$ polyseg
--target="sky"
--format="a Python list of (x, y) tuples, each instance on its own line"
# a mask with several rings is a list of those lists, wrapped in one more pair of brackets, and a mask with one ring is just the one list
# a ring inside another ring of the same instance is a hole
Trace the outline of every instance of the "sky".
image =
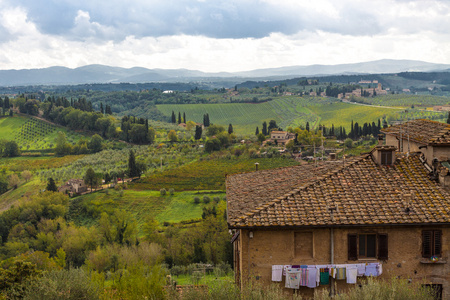
[(0, 69), (26, 69), (62, 66), (73, 68), (91, 64), (99, 64), (129, 68), (136, 67), (171, 69), (180, 68), (210, 72), (232, 72), (276, 67), (321, 64), (329, 65), (370, 61), (382, 59), (407, 59), (450, 64), (450, 1), (446, 0), (375, 0), (368, 1), (348, 0), (316, 0), (312, 1), (284, 0), (126, 0), (0, 0)]

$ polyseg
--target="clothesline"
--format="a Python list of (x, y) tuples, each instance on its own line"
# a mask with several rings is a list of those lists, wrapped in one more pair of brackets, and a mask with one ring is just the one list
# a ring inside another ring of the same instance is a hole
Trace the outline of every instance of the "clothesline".
[(337, 280), (346, 280), (347, 283), (352, 284), (356, 284), (357, 278), (359, 276), (378, 276), (382, 274), (382, 263), (375, 263), (345, 264), (313, 265), (272, 265), (272, 281), (281, 282), (284, 275), (285, 277), (285, 287), (288, 288), (299, 289), (300, 286), (305, 286), (310, 288), (314, 288), (320, 285), (325, 285), (329, 284), (329, 278), (331, 277)]

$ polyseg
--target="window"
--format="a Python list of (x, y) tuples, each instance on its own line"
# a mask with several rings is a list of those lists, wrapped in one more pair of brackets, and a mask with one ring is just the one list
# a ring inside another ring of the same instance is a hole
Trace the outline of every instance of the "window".
[(348, 260), (357, 260), (361, 258), (376, 258), (384, 260), (388, 260), (388, 238), (387, 234), (373, 234), (348, 234)]
[(376, 234), (361, 234), (363, 235), (359, 235), (359, 249), (358, 254), (360, 258), (362, 257), (375, 258), (376, 256)]
[(381, 165), (391, 165), (392, 163), (392, 152), (390, 151), (382, 151), (381, 154)]
[(441, 256), (442, 242), (442, 231), (440, 230), (426, 230), (422, 231), (422, 256), (425, 258), (429, 258), (433, 256)]

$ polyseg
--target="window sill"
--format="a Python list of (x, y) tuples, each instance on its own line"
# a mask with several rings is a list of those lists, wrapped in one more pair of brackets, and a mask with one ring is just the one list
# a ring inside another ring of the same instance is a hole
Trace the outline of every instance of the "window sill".
[(423, 259), (419, 262), (422, 264), (445, 264), (448, 262), (445, 260), (441, 260), (434, 262), (428, 259)]

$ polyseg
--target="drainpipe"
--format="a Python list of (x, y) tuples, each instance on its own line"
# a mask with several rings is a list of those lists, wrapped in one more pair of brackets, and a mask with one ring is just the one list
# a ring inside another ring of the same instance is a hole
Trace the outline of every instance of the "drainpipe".
[[(330, 229), (330, 252), (331, 260), (330, 258), (331, 264), (334, 264), (334, 230), (332, 226)], [(333, 277), (331, 277), (330, 280), (330, 296), (333, 297), (334, 297), (335, 293), (335, 282)]]

